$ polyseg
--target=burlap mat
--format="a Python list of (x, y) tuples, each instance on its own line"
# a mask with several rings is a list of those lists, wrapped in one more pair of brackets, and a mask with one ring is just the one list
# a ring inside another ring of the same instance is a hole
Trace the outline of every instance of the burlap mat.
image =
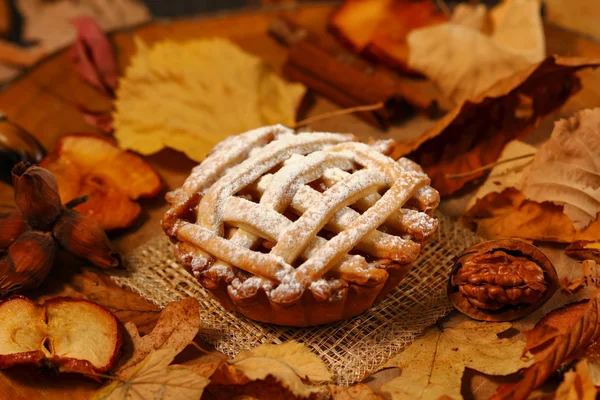
[(427, 327), (449, 312), (452, 308), (446, 297), (446, 283), (455, 255), (481, 240), (471, 232), (459, 226), (439, 212), (440, 227), (408, 276), (396, 290), (392, 291), (384, 301), (362, 314), (349, 320), (327, 325), (309, 328), (289, 328), (259, 323), (224, 309), (175, 261), (170, 243), (165, 236), (157, 237), (127, 256), (127, 272), (112, 278), (120, 285), (131, 289), (162, 308), (169, 302), (192, 296), (199, 299), (202, 319), (201, 336), (224, 354), (233, 357), (241, 351), (253, 348), (263, 343), (279, 343), (294, 340), (305, 344), (321, 357), (332, 373), (336, 384), (349, 385), (362, 379), (395, 354), (407, 346)]

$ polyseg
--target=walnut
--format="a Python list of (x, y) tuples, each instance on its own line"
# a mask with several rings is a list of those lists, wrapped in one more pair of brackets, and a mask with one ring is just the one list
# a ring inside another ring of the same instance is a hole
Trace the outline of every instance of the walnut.
[(514, 240), (496, 240), (481, 243), (468, 249), (457, 259), (448, 284), (448, 295), (455, 308), (474, 319), (492, 321), (510, 321), (531, 313), (542, 305), (554, 294), (558, 287), (558, 278), (554, 268), (548, 259), (538, 248), (525, 242)]

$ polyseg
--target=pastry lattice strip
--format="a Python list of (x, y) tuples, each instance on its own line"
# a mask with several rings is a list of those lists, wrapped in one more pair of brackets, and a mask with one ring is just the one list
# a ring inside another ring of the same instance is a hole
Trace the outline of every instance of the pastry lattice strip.
[[(350, 187), (353, 183), (356, 189), (356, 193), (358, 197), (362, 197), (362, 193), (361, 190), (365, 189), (360, 185), (366, 182), (371, 182), (371, 186), (367, 185), (367, 189), (370, 188), (384, 186), (386, 179), (383, 174), (379, 174), (378, 179), (377, 178), (373, 184), (373, 176), (377, 174), (372, 171), (365, 170), (355, 174), (354, 182), (351, 182)], [(284, 270), (276, 263), (270, 262), (270, 267), (265, 265), (261, 261), (258, 269), (259, 270), (254, 270), (254, 267), (250, 272), (260, 275), (265, 275), (265, 273), (271, 275), (267, 277), (274, 279), (277, 279), (277, 274)], [(399, 238), (398, 237), (394, 244), (394, 245), (399, 246), (405, 250), (407, 246), (403, 245), (402, 246), (402, 242), (412, 244), (415, 251), (408, 252), (416, 255), (420, 249), (418, 245), (412, 242)], [(337, 195), (341, 198), (337, 201), (338, 205), (341, 200), (349, 204), (353, 203), (355, 199), (348, 198), (347, 193), (347, 189), (346, 191), (342, 190), (342, 196)], [(281, 253), (288, 255), (288, 260), (295, 259), (297, 251), (293, 254), (289, 254), (289, 249), (284, 249)], [(312, 220), (320, 224), (320, 220), (319, 216), (321, 213), (317, 211), (313, 213), (317, 217), (312, 217)], [(232, 206), (238, 207), (240, 205), (231, 203), (225, 208), (230, 210)], [(295, 229), (293, 234), (287, 236), (289, 237), (293, 237), (297, 239), (296, 233), (298, 232), (298, 229)], [(316, 228), (313, 226), (312, 232), (320, 230), (320, 228)], [(309, 234), (304, 240), (304, 242), (311, 239)], [(275, 198), (285, 198), (285, 196), (271, 196)], [(263, 199), (268, 199), (269, 196), (264, 196), (261, 200), (261, 204), (263, 201)], [(352, 219), (356, 219), (359, 213), (353, 212), (357, 215)], [(296, 246), (296, 248), (301, 249), (304, 247), (302, 246)], [(281, 185), (275, 185), (272, 187), (281, 187)], [(263, 237), (266, 231), (263, 228)], [(383, 256), (380, 254), (373, 254), (377, 256)], [(220, 258), (226, 258), (222, 254)], [(316, 275), (311, 277), (314, 278), (319, 277)], [(322, 159), (319, 164), (323, 165)], [(310, 190), (306, 185), (304, 188)], [(389, 249), (393, 246), (388, 247), (388, 252), (390, 251)], [(344, 225), (340, 226), (343, 230)], [(239, 231), (235, 234), (237, 235), (240, 233)], [(376, 242), (374, 239), (370, 242)], [(271, 268), (276, 265), (275, 269)], [(278, 239), (273, 237), (270, 239)], [(274, 256), (278, 256), (277, 252)], [(250, 220), (246, 222), (251, 223)], [(316, 179), (313, 176), (312, 179)], [(347, 211), (351, 211), (348, 208)], [(392, 238), (394, 236), (389, 236)], [(388, 258), (393, 258), (392, 256)], [(307, 218), (311, 218), (310, 216)], [(225, 218), (226, 220), (229, 218)], [(399, 172), (402, 173), (403, 171)], [(368, 176), (366, 175), (371, 174)], [(313, 153), (316, 154), (318, 153)], [(315, 158), (317, 157), (312, 157)], [(282, 242), (277, 242), (280, 243)], [(257, 261), (259, 260), (254, 260)]]
[[(403, 158), (396, 163), (369, 146), (354, 142), (349, 135), (315, 133), (294, 135), (284, 127), (271, 127), (250, 132), (224, 142), (200, 165), (173, 198), (176, 205), (184, 204), (195, 196), (205, 194), (199, 207), (213, 209), (199, 214), (198, 225), (180, 221), (175, 228), (179, 239), (193, 244), (196, 264), (211, 263), (213, 254), (218, 259), (214, 265), (232, 270), (230, 263), (261, 278), (265, 284), (292, 276), (294, 281), (302, 281), (304, 286), (319, 278), (332, 269), (333, 276), (339, 275), (352, 281), (385, 279), (387, 272), (373, 267), (361, 256), (346, 254), (355, 247), (376, 257), (405, 262), (413, 261), (421, 247), (412, 241), (377, 231), (381, 223), (403, 230), (420, 241), (435, 229), (435, 220), (418, 211), (401, 208), (408, 200), (424, 211), (434, 208), (439, 200), (435, 191), (426, 185), (429, 181), (417, 165)], [(329, 187), (326, 200), (331, 203), (319, 212), (309, 205), (325, 196), (305, 184), (319, 178)], [(252, 184), (261, 198), (260, 205), (234, 196), (237, 192)], [(277, 242), (270, 254), (259, 253), (252, 250), (262, 238)], [(223, 222), (240, 227), (230, 239), (223, 239)], [(331, 242), (316, 235), (323, 227), (338, 234)], [(300, 222), (293, 222), (281, 214), (290, 206), (300, 217)], [(387, 198), (373, 191), (390, 185)], [(273, 175), (267, 172), (283, 161), (286, 165)], [(367, 169), (351, 173), (353, 162), (363, 165)], [(298, 258), (306, 260), (296, 271), (291, 265)], [(378, 213), (377, 209), (393, 210), (389, 215)], [(364, 215), (346, 206), (353, 203)], [(350, 186), (355, 196), (347, 196)], [(298, 235), (302, 235), (302, 244), (298, 246)], [(298, 154), (312, 153), (307, 158)], [(333, 186), (342, 192), (336, 195)], [(268, 219), (272, 225), (263, 226)], [(289, 176), (283, 177), (286, 168)], [(327, 148), (326, 152), (317, 150)]]

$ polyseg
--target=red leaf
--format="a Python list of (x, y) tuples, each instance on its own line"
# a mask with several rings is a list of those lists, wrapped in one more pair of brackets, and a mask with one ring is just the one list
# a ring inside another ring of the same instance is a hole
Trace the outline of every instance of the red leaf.
[(113, 130), (113, 118), (110, 112), (96, 111), (91, 110), (81, 104), (76, 104), (77, 109), (83, 114), (83, 118), (88, 124), (97, 128), (108, 134), (112, 134)]
[(94, 19), (86, 16), (82, 16), (74, 19), (72, 22), (77, 31), (77, 38), (72, 50), (76, 63), (76, 69), (84, 79), (104, 93), (112, 96), (118, 82), (118, 72), (117, 65), (113, 49), (105, 33)]

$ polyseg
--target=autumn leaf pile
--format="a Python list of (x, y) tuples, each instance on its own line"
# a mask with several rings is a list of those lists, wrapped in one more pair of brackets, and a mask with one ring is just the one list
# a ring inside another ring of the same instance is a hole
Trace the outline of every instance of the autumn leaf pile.
[[(218, 398), (228, 398), (245, 394), (259, 398), (279, 399), (296, 398), (301, 399), (316, 398), (325, 394), (324, 383), (331, 382), (332, 376), (321, 360), (304, 345), (296, 342), (289, 342), (279, 345), (266, 344), (240, 354), (232, 360), (215, 351), (206, 350), (193, 341), (200, 330), (200, 311), (197, 300), (190, 298), (177, 302), (169, 303), (161, 313), (156, 325), (150, 333), (141, 337), (133, 323), (124, 324), (129, 337), (125, 344), (125, 352), (118, 365), (107, 378), (107, 382), (95, 395), (94, 399), (126, 399), (130, 398), (151, 399), (199, 399), (206, 390)], [(183, 363), (173, 362), (181, 358)]]
[[(518, 169), (507, 169), (506, 165), (491, 171), (490, 180), (499, 183), (498, 190), (490, 189), (490, 185), (484, 186), (476, 196), (477, 200), (462, 218), (463, 222), (482, 236), (488, 239), (510, 237), (530, 240), (569, 243), (577, 241), (600, 241), (600, 165), (597, 158), (600, 153), (600, 108), (579, 111), (570, 118), (557, 121), (551, 138), (537, 150), (529, 146), (527, 151), (536, 154)], [(516, 143), (510, 149), (519, 149), (526, 146)]]
[(292, 341), (280, 344), (264, 344), (229, 359), (196, 339), (201, 323), (199, 306), (194, 298), (168, 304), (161, 314), (153, 331), (141, 338), (132, 322), (126, 324), (125, 353), (110, 375), (102, 376), (107, 382), (95, 395), (93, 399), (199, 399), (206, 394), (218, 399), (240, 398), (249, 399), (327, 399), (342, 400), (361, 399), (370, 400), (393, 399), (462, 399), (461, 390), (466, 370), (473, 370), (502, 379), (492, 399), (525, 399), (546, 381), (556, 369), (564, 367), (566, 372), (560, 384), (555, 387), (557, 395), (573, 396), (555, 398), (588, 399), (598, 383), (600, 368), (599, 346), (600, 330), (600, 297), (597, 291), (589, 301), (580, 302), (556, 310), (542, 319), (533, 330), (518, 334), (509, 323), (486, 323), (457, 318), (440, 322), (429, 328), (408, 347), (381, 366), (378, 371), (399, 370), (396, 376), (379, 387), (363, 383), (344, 388), (331, 384), (332, 376), (321, 359), (303, 344)]

